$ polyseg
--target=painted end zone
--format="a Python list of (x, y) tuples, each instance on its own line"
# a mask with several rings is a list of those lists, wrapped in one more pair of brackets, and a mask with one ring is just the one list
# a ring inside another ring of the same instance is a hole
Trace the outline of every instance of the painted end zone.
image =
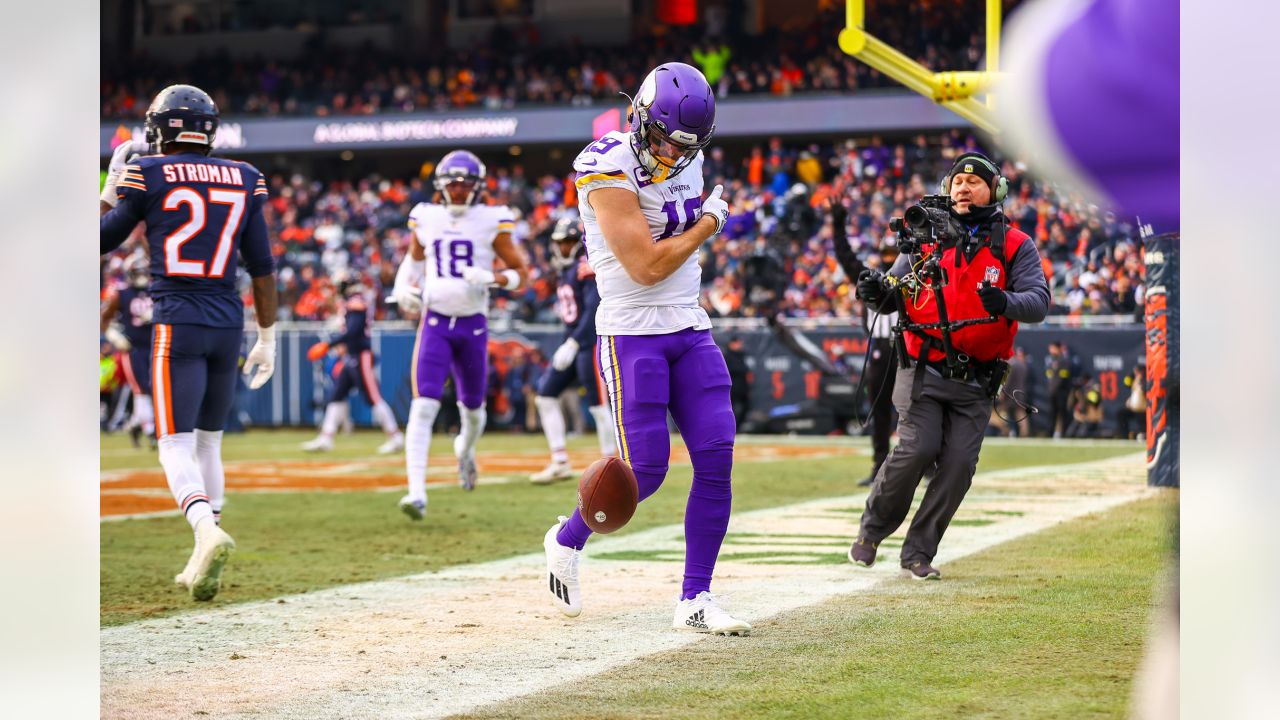
[[(310, 460), (268, 462), (258, 461), (227, 462), (225, 467), (227, 493), (262, 492), (327, 492), (401, 490), (405, 487), (404, 460), (401, 454), (385, 457), (336, 461)], [(101, 477), (101, 516), (103, 520), (120, 519), (169, 511), (178, 515), (161, 468), (102, 472)], [(546, 453), (482, 452), (478, 456), (482, 484), (495, 484), (514, 480), (521, 481), (546, 466)], [(784, 461), (826, 458), (856, 454), (858, 449), (848, 446), (808, 446), (750, 444), (737, 448), (735, 458), (742, 462)], [(429, 461), (428, 486), (456, 487), (456, 461), (451, 454), (433, 454)], [(588, 451), (570, 451), (570, 461), (574, 467), (584, 468), (599, 458), (599, 454)], [(687, 466), (690, 460), (683, 444), (673, 443), (670, 465)]]

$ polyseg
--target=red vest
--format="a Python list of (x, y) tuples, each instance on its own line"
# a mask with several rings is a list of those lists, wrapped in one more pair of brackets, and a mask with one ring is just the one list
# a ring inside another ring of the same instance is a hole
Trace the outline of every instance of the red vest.
[[(1020, 246), (1030, 237), (1015, 228), (1007, 228), (1004, 249), (1005, 263), (999, 260), (987, 245), (982, 246), (969, 262), (955, 247), (945, 250), (940, 264), (949, 279), (944, 294), (949, 320), (953, 322), (965, 319), (989, 317), (977, 293), (984, 280), (989, 280), (993, 286), (1008, 290), (1007, 269)], [(999, 321), (968, 326), (952, 333), (951, 340), (956, 350), (982, 362), (1012, 357), (1017, 323), (1003, 317)], [(926, 286), (917, 299), (904, 298), (908, 316), (913, 323), (935, 323), (939, 321), (937, 306), (932, 290)], [(941, 346), (941, 330), (932, 329), (904, 333), (908, 355), (918, 359), (924, 341), (919, 333), (923, 332), (938, 339), (929, 350), (928, 361), (940, 361), (946, 358)], [(960, 266), (955, 266), (958, 255)], [(932, 249), (926, 245), (925, 253)]]

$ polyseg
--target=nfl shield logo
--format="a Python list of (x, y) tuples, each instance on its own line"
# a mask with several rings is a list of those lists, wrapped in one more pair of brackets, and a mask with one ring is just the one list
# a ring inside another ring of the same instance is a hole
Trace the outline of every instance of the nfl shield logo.
[(1000, 268), (993, 266), (989, 266), (985, 268), (984, 281), (991, 283), (993, 285), (997, 285), (1000, 277)]
[(167, 121), (169, 126), (179, 128), (183, 127), (183, 120), (179, 118), (171, 118)]

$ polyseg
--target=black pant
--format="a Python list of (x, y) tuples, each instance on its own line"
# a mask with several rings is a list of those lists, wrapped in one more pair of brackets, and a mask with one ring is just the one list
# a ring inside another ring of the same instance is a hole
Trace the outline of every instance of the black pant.
[(1067, 387), (1051, 395), (1052, 411), (1051, 417), (1052, 423), (1050, 430), (1051, 435), (1058, 433), (1065, 435), (1073, 420), (1070, 404), (1070, 391)]
[(943, 535), (970, 486), (991, 412), (992, 401), (979, 387), (925, 373), (920, 398), (912, 399), (913, 369), (899, 370), (893, 399), (899, 411), (899, 442), (877, 474), (860, 523), (860, 536), (876, 544), (896, 531), (910, 511), (915, 491), (925, 470), (936, 461), (937, 470), (910, 525), (901, 550), (901, 563), (904, 568), (916, 561), (932, 562)]
[(871, 403), (870, 414), (872, 434), (873, 459), (872, 478), (878, 472), (889, 453), (889, 443), (893, 428), (893, 396), (895, 384), (896, 370), (893, 363), (892, 341), (888, 339), (870, 339), (873, 346), (864, 384), (868, 391)]

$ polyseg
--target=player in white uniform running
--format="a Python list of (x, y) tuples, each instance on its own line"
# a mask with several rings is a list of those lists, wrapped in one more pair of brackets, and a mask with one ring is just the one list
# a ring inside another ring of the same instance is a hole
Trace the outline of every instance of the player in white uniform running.
[[(487, 314), (491, 286), (517, 290), (527, 279), (526, 262), (512, 235), (514, 224), (510, 207), (479, 204), (486, 172), (484, 164), (471, 152), (459, 149), (444, 156), (436, 170), (435, 184), (441, 203), (420, 203), (410, 213), (409, 225), (413, 233), (410, 250), (398, 271), (393, 294), (398, 305), (408, 313), (421, 312), (411, 375), (413, 396), (405, 438), (408, 493), (398, 505), (411, 519), (420, 520), (425, 515), (428, 450), (446, 376), (452, 373), (462, 424), (454, 443), (460, 485), (468, 491), (475, 488), (477, 473), (474, 449), (487, 421), (484, 403), (488, 377)], [(495, 255), (507, 268), (494, 273)]]
[[(580, 210), (586, 231), (587, 258), (596, 274), (601, 301), (596, 314), (599, 362), (616, 425), (621, 459), (630, 465), (638, 481), (640, 501), (654, 493), (666, 477), (670, 453), (667, 414), (673, 416), (692, 459), (693, 479), (685, 516), (686, 557), (682, 590), (675, 608), (674, 629), (723, 634), (748, 634), (751, 625), (728, 614), (709, 590), (714, 566), (729, 522), (735, 421), (730, 402), (730, 377), (722, 355), (712, 337), (710, 320), (699, 303), (701, 273), (696, 250), (722, 229), (728, 213), (719, 185), (703, 200), (702, 151), (714, 133), (715, 98), (701, 72), (683, 63), (666, 63), (648, 74), (635, 98), (629, 133), (612, 132), (585, 148), (574, 161)], [(560, 611), (569, 616), (580, 614), (579, 553), (592, 532), (576, 511), (561, 519), (543, 537), (548, 569), (546, 585)]]

